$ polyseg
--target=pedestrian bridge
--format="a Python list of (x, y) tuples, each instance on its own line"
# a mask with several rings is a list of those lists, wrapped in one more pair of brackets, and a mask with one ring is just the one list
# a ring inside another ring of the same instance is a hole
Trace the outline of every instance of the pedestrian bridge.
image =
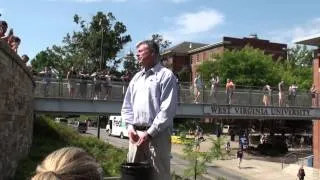
[[(226, 104), (224, 89), (219, 89), (213, 98), (210, 94), (210, 89), (202, 89), (202, 96), (199, 103), (194, 103), (193, 99), (192, 92), (188, 86), (181, 86), (179, 93), (179, 102), (176, 117), (194, 118), (214, 117), (236, 119), (292, 119), (303, 120), (320, 119), (320, 109), (316, 106), (311, 107), (312, 101), (317, 102), (307, 92), (299, 92), (295, 99), (294, 103), (287, 101), (281, 106), (279, 106), (276, 91), (271, 96), (271, 102), (269, 106), (262, 105), (263, 92), (261, 90), (247, 89), (238, 89), (234, 94), (232, 104)], [(77, 114), (120, 114), (124, 93), (127, 85), (119, 82), (113, 82), (111, 90), (108, 95), (102, 86), (101, 91), (97, 94), (94, 89), (94, 84), (87, 83), (84, 91), (80, 86), (80, 82), (76, 85), (75, 92), (72, 97), (68, 92), (67, 82), (51, 82), (47, 84), (41, 81), (36, 81), (36, 87), (34, 93), (34, 109), (35, 113)]]

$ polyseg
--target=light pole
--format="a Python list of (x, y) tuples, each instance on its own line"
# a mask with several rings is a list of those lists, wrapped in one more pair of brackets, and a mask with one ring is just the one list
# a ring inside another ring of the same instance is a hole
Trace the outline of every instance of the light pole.
[(103, 32), (104, 30), (102, 24), (102, 20), (101, 18), (99, 24), (101, 27), (101, 53), (100, 66), (100, 70), (102, 70), (103, 55)]

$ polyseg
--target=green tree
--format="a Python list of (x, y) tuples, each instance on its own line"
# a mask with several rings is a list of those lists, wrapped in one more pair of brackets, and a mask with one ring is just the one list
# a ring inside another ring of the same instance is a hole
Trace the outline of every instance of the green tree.
[(46, 66), (51, 66), (58, 70), (60, 75), (65, 75), (72, 65), (77, 69), (84, 67), (90, 72), (98, 70), (107, 66), (113, 71), (115, 72), (122, 59), (116, 59), (117, 53), (122, 49), (125, 44), (131, 41), (130, 35), (126, 35), (126, 26), (122, 23), (116, 20), (116, 18), (110, 13), (105, 14), (101, 12), (97, 12), (97, 15), (93, 16), (90, 22), (87, 22), (76, 14), (74, 17), (74, 22), (80, 26), (78, 31), (74, 31), (71, 36), (69, 33), (63, 38), (63, 45), (59, 46), (54, 45), (54, 46), (38, 53), (31, 63), (37, 71), (41, 71)]
[(207, 163), (211, 162), (215, 159), (220, 159), (224, 157), (225, 153), (223, 149), (224, 140), (221, 138), (217, 138), (215, 139), (211, 137), (208, 139), (211, 141), (212, 145), (208, 152), (201, 152), (195, 151), (196, 143), (194, 140), (191, 141), (185, 138), (182, 138), (183, 141), (185, 145), (184, 146), (183, 150), (185, 159), (190, 161), (189, 167), (184, 171), (185, 176), (190, 177), (195, 177), (195, 178), (207, 172)]
[(287, 63), (293, 67), (295, 66), (304, 67), (310, 67), (312, 66), (313, 58), (313, 54), (312, 50), (308, 49), (306, 45), (297, 45), (292, 48), (288, 49), (288, 54)]
[(227, 78), (231, 79), (237, 84), (249, 86), (262, 86), (266, 84), (274, 85), (278, 83), (281, 78), (277, 67), (275, 66), (271, 56), (269, 55), (265, 55), (264, 52), (258, 49), (255, 49), (249, 46), (247, 46), (240, 50), (231, 50), (233, 51), (226, 50), (223, 55), (210, 57), (209, 61), (205, 61), (198, 66), (197, 71), (201, 73), (204, 81), (208, 82), (212, 73), (218, 75), (221, 81), (225, 82)]
[(122, 59), (124, 59), (123, 63), (124, 70), (129, 72), (133, 75), (139, 71), (140, 70), (140, 66), (137, 59), (135, 57), (133, 52), (131, 51)]
[(117, 54), (123, 47), (127, 43), (131, 41), (131, 36), (125, 34), (127, 30), (125, 25), (122, 22), (116, 21), (116, 19), (111, 12), (105, 14), (102, 12), (97, 12), (96, 16), (93, 16), (90, 22), (87, 22), (80, 17), (77, 13), (74, 17), (74, 22), (80, 26), (80, 31), (74, 31), (72, 35), (67, 34), (63, 41), (66, 45), (67, 52), (73, 54), (78, 53), (83, 55), (79, 56), (85, 59), (83, 60), (87, 60), (88, 64), (92, 64), (93, 70), (97, 70), (101, 68), (105, 68), (108, 64), (114, 66), (120, 63), (119, 59), (116, 59)]
[(172, 44), (172, 42), (168, 40), (165, 40), (162, 35), (158, 34), (153, 34), (151, 38), (151, 39), (157, 43), (158, 43), (160, 50), (160, 52), (162, 52)]

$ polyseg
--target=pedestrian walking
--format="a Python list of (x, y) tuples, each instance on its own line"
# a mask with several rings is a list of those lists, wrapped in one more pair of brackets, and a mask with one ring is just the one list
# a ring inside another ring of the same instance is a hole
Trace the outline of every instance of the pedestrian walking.
[(302, 164), (298, 171), (297, 176), (299, 179), (300, 180), (304, 180), (305, 174), (305, 172), (303, 166)]
[(229, 154), (231, 150), (230, 142), (228, 141), (225, 146), (225, 151), (226, 149), (227, 154)]
[(237, 152), (238, 166), (238, 168), (241, 168), (241, 164), (243, 157), (243, 150), (240, 148)]
[(177, 106), (177, 87), (176, 78), (172, 71), (164, 67), (160, 63), (159, 45), (153, 41), (146, 40), (137, 44), (137, 58), (143, 69), (136, 74), (130, 82), (124, 99), (121, 114), (123, 119), (127, 125), (129, 141), (129, 149), (127, 159), (128, 163), (148, 162), (153, 166), (152, 180), (165, 180), (170, 179), (170, 162), (171, 142), (170, 138), (173, 127), (173, 118), (175, 114)]

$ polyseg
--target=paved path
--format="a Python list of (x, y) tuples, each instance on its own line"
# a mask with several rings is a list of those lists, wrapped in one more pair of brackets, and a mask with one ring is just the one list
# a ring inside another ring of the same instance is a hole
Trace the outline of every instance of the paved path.
[[(245, 153), (244, 155), (244, 159), (241, 165), (241, 169), (237, 167), (237, 160), (235, 156), (236, 152), (235, 152), (238, 146), (238, 142), (231, 142), (231, 146), (234, 150), (232, 151), (230, 156), (224, 160), (215, 160), (208, 165), (220, 168), (229, 172), (231, 171), (240, 176), (244, 179), (253, 180), (273, 180), (277, 179), (282, 180), (293, 180), (297, 179), (296, 175), (300, 166), (295, 164), (292, 164), (283, 169), (282, 170), (280, 161), (276, 162), (266, 161), (269, 160), (276, 161), (276, 158), (256, 157), (249, 155)], [(306, 174), (305, 180), (320, 180), (320, 172), (312, 168), (304, 167)], [(211, 142), (208, 138), (210, 137), (215, 138), (215, 137), (211, 135), (209, 136), (204, 136), (207, 140), (201, 143), (200, 147), (200, 151), (208, 151), (211, 146)], [(173, 153), (182, 154), (183, 145), (174, 144), (172, 149)], [(233, 178), (227, 176), (228, 180)]]
[[(235, 150), (238, 145), (239, 144), (235, 142), (231, 142), (231, 146), (234, 150), (232, 151), (230, 156), (225, 159), (227, 160), (215, 160), (211, 163), (208, 164), (208, 173), (203, 175), (203, 180), (209, 180), (216, 179), (219, 177), (224, 177), (228, 180), (240, 180), (244, 179), (253, 180), (294, 180), (297, 178), (296, 176), (299, 166), (293, 164), (282, 170), (281, 163), (277, 162), (272, 162), (261, 159), (265, 159), (261, 157), (257, 159), (247, 154), (244, 155), (244, 159), (241, 165), (242, 169), (237, 167), (237, 160), (235, 157)], [(172, 147), (172, 152), (173, 158), (171, 162), (172, 168), (177, 174), (183, 174), (184, 170), (188, 167), (189, 162), (180, 157), (183, 155), (183, 145), (173, 144)], [(118, 147), (127, 148), (128, 139), (121, 139), (117, 137), (112, 137), (106, 136), (104, 129), (101, 129), (100, 135), (103, 140)], [(320, 180), (320, 172), (311, 168), (305, 167), (306, 173), (305, 180)], [(211, 142), (206, 135), (207, 140), (202, 143), (201, 142), (200, 151), (208, 151), (211, 146)], [(97, 130), (96, 128), (90, 128), (88, 133), (95, 135)]]

